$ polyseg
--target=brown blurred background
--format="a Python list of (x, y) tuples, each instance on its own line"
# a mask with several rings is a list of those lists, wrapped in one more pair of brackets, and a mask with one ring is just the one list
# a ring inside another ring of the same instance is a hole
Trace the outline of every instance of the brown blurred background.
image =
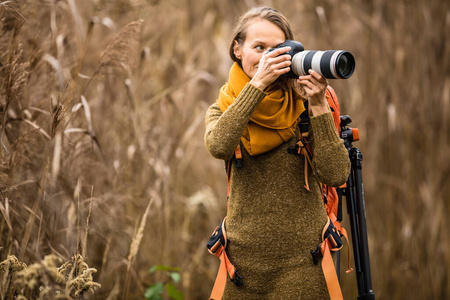
[[(182, 279), (177, 286), (187, 299), (205, 299), (209, 296), (218, 267), (218, 260), (207, 252), (205, 246), (210, 234), (226, 213), (226, 178), (222, 162), (214, 159), (206, 152), (203, 142), (205, 110), (215, 101), (220, 87), (227, 79), (231, 61), (227, 54), (235, 17), (253, 5), (270, 5), (281, 11), (290, 21), (297, 39), (309, 50), (344, 49), (354, 53), (357, 67), (351, 79), (330, 81), (340, 98), (341, 114), (349, 114), (360, 131), (361, 140), (354, 144), (364, 153), (363, 172), (373, 287), (377, 299), (450, 299), (450, 237), (449, 233), (450, 155), (450, 2), (443, 0), (372, 0), (234, 1), (182, 0), (24, 0), (19, 1), (0, 1), (0, 106), (1, 129), (0, 210), (0, 262), (12, 254), (28, 265), (40, 261), (48, 254), (55, 254), (65, 261), (77, 253), (82, 254), (86, 263), (97, 270), (93, 280), (103, 285), (89, 299), (141, 299), (150, 284), (164, 280), (161, 274), (149, 274), (150, 267), (162, 264), (181, 268)], [(351, 274), (342, 276), (342, 288), (345, 299), (356, 299), (356, 278)], [(3, 298), (7, 293), (3, 277), (0, 292)]]

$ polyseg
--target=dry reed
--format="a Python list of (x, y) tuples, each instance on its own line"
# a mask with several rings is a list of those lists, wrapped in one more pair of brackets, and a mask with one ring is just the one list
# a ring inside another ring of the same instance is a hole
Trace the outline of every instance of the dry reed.
[(136, 232), (132, 240), (127, 260), (127, 267), (125, 281), (125, 286), (123, 299), (128, 299), (130, 280), (131, 280), (130, 273), (133, 262), (135, 258), (138, 253), (141, 242), (143, 237), (149, 211), (153, 201), (151, 200), (148, 204), (144, 213), (141, 220), (139, 227)]
[(114, 39), (101, 54), (98, 68), (99, 72), (107, 72), (108, 67), (118, 71), (122, 70), (130, 74), (136, 66), (138, 56), (137, 53), (137, 48), (139, 44), (141, 27), (142, 27), (143, 20), (137, 20), (139, 21), (134, 21), (126, 25), (117, 35)]

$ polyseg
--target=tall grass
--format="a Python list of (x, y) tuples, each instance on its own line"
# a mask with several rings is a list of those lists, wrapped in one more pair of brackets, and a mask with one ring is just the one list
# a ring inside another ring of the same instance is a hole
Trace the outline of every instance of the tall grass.
[[(209, 156), (203, 145), (204, 115), (206, 108), (215, 101), (218, 90), (227, 78), (230, 61), (226, 54), (235, 16), (252, 5), (269, 4), (282, 11), (291, 22), (297, 38), (309, 49), (347, 49), (355, 55), (358, 69), (350, 79), (331, 82), (340, 97), (341, 113), (351, 115), (354, 126), (360, 129), (362, 141), (355, 143), (364, 153), (363, 171), (374, 291), (378, 299), (449, 299), (450, 239), (448, 234), (450, 155), (449, 126), (450, 108), (450, 17), (448, 1), (360, 1), (356, 0), (286, 1), (153, 1), (149, 0), (73, 1), (0, 1), (0, 140), (1, 144), (0, 195), (0, 262), (14, 254), (24, 264), (43, 266), (44, 257), (51, 254), (68, 263), (78, 255), (97, 272), (90, 275), (102, 286), (83, 296), (93, 299), (141, 299), (146, 287), (162, 279), (148, 272), (151, 266), (161, 264), (182, 267), (182, 288), (187, 299), (204, 299), (208, 297), (218, 266), (217, 259), (206, 252), (205, 245), (210, 233), (226, 212), (226, 180), (222, 163)], [(355, 278), (343, 275), (342, 287), (346, 298), (356, 298)], [(0, 297), (8, 296), (7, 275), (0, 271)]]

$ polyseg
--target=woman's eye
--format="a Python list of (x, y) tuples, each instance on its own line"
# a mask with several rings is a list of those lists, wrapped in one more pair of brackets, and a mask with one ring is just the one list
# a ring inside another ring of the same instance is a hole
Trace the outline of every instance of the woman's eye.
[(258, 51), (259, 50), (263, 51), (264, 49), (264, 47), (260, 45), (259, 45), (255, 47)]

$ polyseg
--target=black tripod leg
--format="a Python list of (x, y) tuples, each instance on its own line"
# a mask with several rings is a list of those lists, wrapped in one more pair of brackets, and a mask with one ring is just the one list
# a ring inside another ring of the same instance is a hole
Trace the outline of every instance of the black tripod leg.
[(356, 207), (354, 192), (354, 183), (353, 178), (354, 174), (353, 163), (352, 165), (352, 169), (348, 179), (346, 188), (345, 189), (345, 194), (350, 225), (354, 258), (357, 283), (358, 291), (358, 295), (364, 295), (364, 289), (363, 272), (361, 264), (360, 245), (359, 239), (358, 222)]
[(351, 151), (350, 156), (355, 183), (356, 207), (358, 222), (358, 247), (360, 250), (360, 260), (362, 271), (362, 279), (361, 277), (363, 288), (362, 293), (360, 293), (358, 299), (375, 299), (372, 288), (370, 264), (368, 244), (365, 207), (364, 194), (362, 175), (362, 154), (358, 148), (352, 148)]

